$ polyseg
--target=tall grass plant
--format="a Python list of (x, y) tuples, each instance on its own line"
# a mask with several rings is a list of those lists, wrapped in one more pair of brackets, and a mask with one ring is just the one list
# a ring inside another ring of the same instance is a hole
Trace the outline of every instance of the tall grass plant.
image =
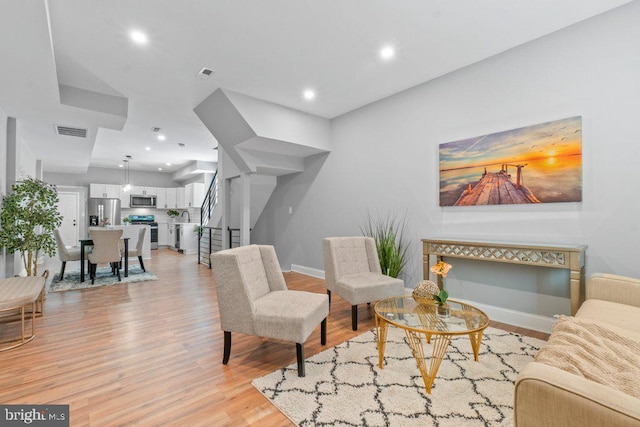
[(403, 272), (408, 260), (408, 254), (409, 244), (404, 235), (406, 224), (406, 214), (401, 218), (395, 218), (390, 213), (385, 216), (373, 216), (367, 211), (364, 225), (360, 227), (362, 234), (366, 236), (374, 238), (382, 271), (386, 275), (396, 278)]

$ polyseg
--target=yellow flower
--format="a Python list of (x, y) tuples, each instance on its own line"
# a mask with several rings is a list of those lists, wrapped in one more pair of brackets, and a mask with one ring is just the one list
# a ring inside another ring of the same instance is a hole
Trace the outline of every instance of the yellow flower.
[(434, 273), (436, 275), (441, 275), (446, 278), (448, 272), (452, 267), (453, 266), (443, 261), (441, 261), (436, 264), (430, 268), (430, 271)]

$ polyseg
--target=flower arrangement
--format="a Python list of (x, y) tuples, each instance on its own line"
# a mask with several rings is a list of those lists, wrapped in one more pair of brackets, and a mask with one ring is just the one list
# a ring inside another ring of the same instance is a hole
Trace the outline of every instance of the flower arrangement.
[(452, 267), (453, 266), (443, 261), (440, 261), (430, 268), (430, 271), (434, 273), (436, 275), (440, 275), (443, 277), (447, 277), (448, 272)]
[[(442, 276), (442, 278), (445, 278), (452, 267), (453, 266), (443, 261), (440, 261), (430, 268), (430, 271), (437, 276)], [(439, 306), (445, 305), (448, 298), (448, 292), (443, 288), (438, 294), (434, 294), (433, 298)]]

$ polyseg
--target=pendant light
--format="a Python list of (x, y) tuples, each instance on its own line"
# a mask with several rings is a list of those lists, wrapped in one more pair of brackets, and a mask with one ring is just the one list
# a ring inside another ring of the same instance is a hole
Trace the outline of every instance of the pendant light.
[(125, 155), (126, 159), (123, 160), (124, 166), (125, 166), (124, 175), (125, 175), (123, 189), (124, 192), (129, 192), (131, 189), (130, 180), (129, 182), (130, 176), (130, 160), (133, 158), (129, 155)]

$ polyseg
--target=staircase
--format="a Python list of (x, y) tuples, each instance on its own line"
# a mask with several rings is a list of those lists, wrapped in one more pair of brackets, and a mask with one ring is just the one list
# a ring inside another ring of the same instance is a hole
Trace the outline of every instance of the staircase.
[[(236, 179), (228, 183), (230, 187), (229, 212), (232, 217), (225, 230), (221, 225), (223, 207), (219, 196), (221, 175), (217, 171), (206, 193), (201, 209), (201, 216), (200, 220), (201, 232), (199, 238), (199, 263), (209, 264), (209, 254), (221, 250), (240, 246), (241, 231), (238, 220), (242, 208), (240, 199), (241, 189), (240, 180)], [(252, 176), (250, 187), (250, 207), (249, 211), (250, 219), (250, 231), (257, 221), (277, 184), (277, 177), (256, 174)], [(227, 246), (223, 248), (223, 233), (227, 233)]]
[(207, 192), (201, 211), (201, 235), (199, 239), (199, 262), (209, 264), (209, 254), (226, 248), (250, 243), (249, 235), (265, 207), (277, 184), (278, 177), (303, 172), (305, 168), (306, 158), (330, 152), (330, 120), (218, 88), (195, 108), (194, 112), (218, 142), (218, 169)]
[(218, 200), (218, 174), (216, 172), (207, 191), (201, 208), (199, 240), (198, 249), (198, 263), (202, 263), (207, 264), (211, 269), (210, 258), (210, 254), (217, 251), (222, 250), (222, 229), (217, 227), (213, 227), (211, 222), (212, 216)]

